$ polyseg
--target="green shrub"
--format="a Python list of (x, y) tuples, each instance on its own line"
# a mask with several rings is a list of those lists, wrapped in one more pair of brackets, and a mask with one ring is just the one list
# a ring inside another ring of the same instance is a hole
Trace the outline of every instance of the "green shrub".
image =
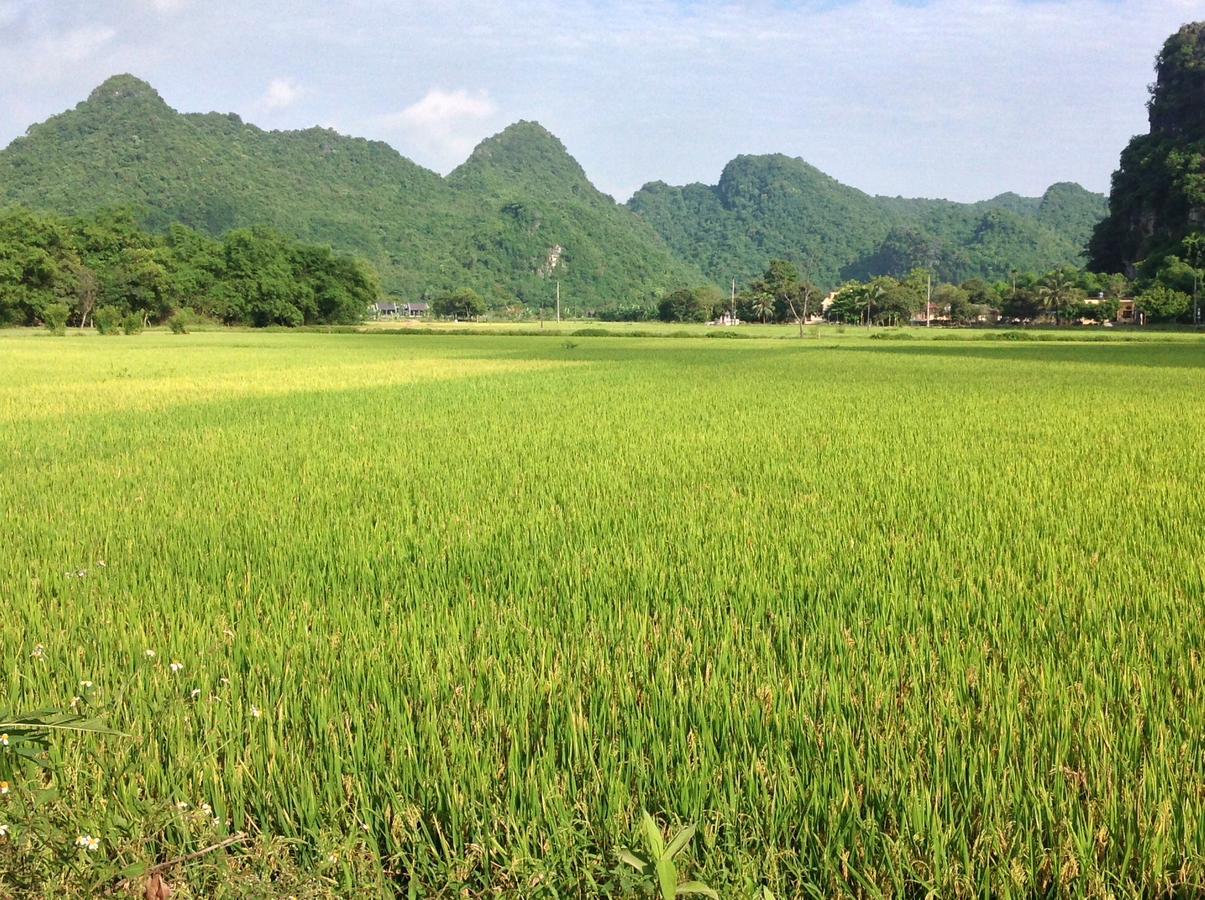
[(130, 313), (123, 318), (121, 322), (122, 331), (127, 335), (135, 335), (141, 333), (144, 328), (144, 322), (142, 316), (137, 313)]
[(572, 332), (572, 336), (591, 337), (605, 337), (616, 336), (615, 332), (603, 328), (593, 327), (582, 328)]
[(196, 317), (194, 312), (190, 309), (181, 309), (174, 313), (168, 321), (169, 328), (173, 334), (185, 334), (189, 333), (189, 328), (195, 323)]
[(94, 313), (94, 323), (97, 330), (101, 335), (113, 335), (118, 333), (122, 322), (122, 314), (116, 307), (101, 307)]
[(983, 336), (985, 340), (996, 341), (1030, 341), (1039, 340), (1038, 336), (1026, 331), (1012, 330), (998, 333), (989, 333)]
[(43, 320), (48, 331), (54, 335), (65, 336), (66, 324), (70, 311), (66, 305), (59, 303), (47, 305), (43, 313)]

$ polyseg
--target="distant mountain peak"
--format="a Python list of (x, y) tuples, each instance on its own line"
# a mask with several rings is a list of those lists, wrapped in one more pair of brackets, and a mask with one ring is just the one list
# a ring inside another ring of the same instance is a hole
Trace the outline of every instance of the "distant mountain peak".
[(586, 173), (560, 140), (538, 122), (522, 120), (481, 142), (466, 161), (449, 176), (452, 181), (479, 179), (489, 173), (511, 180), (515, 179), (526, 182), (565, 181), (589, 185)]
[(541, 156), (570, 156), (564, 145), (558, 138), (536, 121), (521, 120), (507, 127), (502, 131), (482, 141), (474, 150), (466, 164), (477, 162), (526, 156), (537, 158)]
[(109, 78), (90, 93), (88, 103), (106, 103), (135, 100), (150, 101), (166, 106), (165, 101), (149, 83), (131, 74), (118, 74)]

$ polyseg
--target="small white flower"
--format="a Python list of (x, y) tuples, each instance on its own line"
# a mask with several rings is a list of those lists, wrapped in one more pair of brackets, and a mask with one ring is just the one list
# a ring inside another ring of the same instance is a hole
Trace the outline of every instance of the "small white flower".
[(96, 565), (101, 568), (105, 568), (107, 564), (104, 560), (99, 560), (101, 561), (97, 561)]
[(174, 661), (170, 665), (171, 673), (177, 673), (183, 669), (184, 667), (182, 663)]
[(334, 864), (338, 862), (338, 857), (336, 853), (332, 853), (328, 855), (328, 863)]
[(80, 570), (76, 573), (76, 577), (83, 578), (87, 576), (87, 570)]
[(220, 827), (223, 821), (218, 817), (214, 817), (212, 820), (213, 825), (216, 827)]
[(38, 659), (43, 659), (45, 655), (45, 650), (44, 645), (39, 643), (35, 647), (32, 653), (33, 658)]
[(221, 677), (219, 682), (223, 685), (229, 685), (230, 683), (230, 679), (226, 677)]
[(8, 734), (6, 733), (4, 734), (0, 734), (0, 746), (9, 747), (10, 743)]
[(181, 811), (189, 809), (189, 803), (182, 801), (176, 802), (176, 808)]
[(83, 699), (83, 698), (79, 696), (75, 696), (71, 699), (70, 704), (71, 708), (74, 709), (78, 708)]
[(200, 688), (193, 688), (190, 693), (190, 697), (195, 700), (200, 696), (201, 692)]
[(212, 807), (207, 803), (202, 803), (200, 808), (205, 815), (210, 815), (212, 812)]
[(97, 850), (99, 846), (99, 840), (91, 835), (85, 834), (76, 838), (75, 845), (80, 849), (91, 852)]
[(91, 690), (94, 685), (92, 681), (88, 680), (83, 680), (78, 683), (80, 687), (86, 690)]
[(145, 657), (149, 659), (156, 657), (156, 652), (150, 648), (145, 651)]
[(10, 792), (10, 784), (6, 781), (0, 780), (0, 796), (8, 795)]
[(250, 712), (251, 710), (251, 715), (255, 718), (260, 718), (262, 715), (262, 710), (256, 706), (252, 706)]
[(0, 838), (4, 838), (8, 836), (10, 829), (7, 824), (0, 823)]

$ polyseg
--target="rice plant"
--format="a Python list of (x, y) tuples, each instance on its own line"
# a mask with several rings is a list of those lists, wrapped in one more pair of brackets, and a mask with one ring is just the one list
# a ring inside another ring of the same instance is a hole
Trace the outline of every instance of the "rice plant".
[[(688, 876), (725, 896), (1192, 896), (1205, 886), (1205, 552), (1205, 400), (1198, 340), (1108, 344), (866, 340), (853, 334), (808, 341), (584, 337), (567, 353), (560, 338), (479, 335), (146, 333), (133, 340), (0, 333), (0, 658), (3, 708), (80, 710), (121, 734), (48, 741), (49, 774), (9, 780), (0, 806), (0, 894), (23, 877), (31, 892), (108, 890), (120, 876), (221, 845), (225, 848), (167, 873), (205, 895), (240, 877), (292, 893), (413, 890), (415, 896), (579, 896), (622, 892), (616, 861), (643, 815), (694, 825)], [(53, 787), (60, 853), (32, 873), (11, 841), (31, 793)]]

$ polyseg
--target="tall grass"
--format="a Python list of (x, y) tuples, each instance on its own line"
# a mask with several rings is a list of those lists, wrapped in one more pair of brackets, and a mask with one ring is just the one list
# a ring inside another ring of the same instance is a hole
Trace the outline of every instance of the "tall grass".
[(104, 857), (173, 856), (235, 831), (279, 835), (334, 893), (352, 889), (349, 858), (369, 859), (382, 879), (447, 894), (572, 895), (617, 891), (619, 860), (646, 808), (667, 825), (697, 825), (685, 872), (728, 896), (1082, 896), (1192, 894), (1205, 889), (1204, 484), (1202, 358), (1196, 345), (1023, 346), (618, 339), (574, 345), (514, 337), (346, 335), (152, 334), (118, 342), (0, 336), (0, 555), (2, 707), (70, 706), (82, 680), (120, 738), (57, 744), (55, 754), (79, 832), (99, 836)]

